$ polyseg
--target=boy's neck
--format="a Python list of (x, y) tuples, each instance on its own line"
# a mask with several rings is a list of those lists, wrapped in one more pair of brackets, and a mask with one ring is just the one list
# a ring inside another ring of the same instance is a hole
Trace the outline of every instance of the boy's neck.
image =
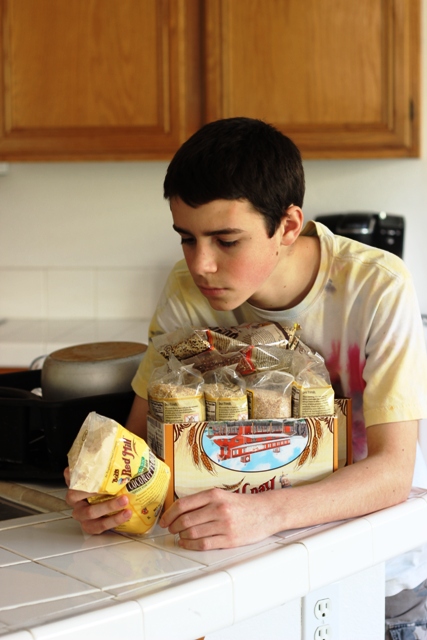
[(292, 247), (283, 247), (282, 257), (273, 273), (267, 286), (259, 296), (255, 296), (247, 301), (252, 305), (261, 309), (275, 311), (291, 309), (301, 303), (311, 290), (316, 280), (320, 266), (320, 242), (318, 237), (304, 236), (299, 236)]

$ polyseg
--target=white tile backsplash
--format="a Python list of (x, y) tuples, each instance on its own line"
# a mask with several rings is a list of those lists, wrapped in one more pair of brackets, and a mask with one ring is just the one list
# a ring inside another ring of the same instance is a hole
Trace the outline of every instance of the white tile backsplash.
[(9, 269), (0, 269), (0, 317), (33, 318), (40, 318), (45, 317), (47, 312), (46, 301), (45, 272), (40, 269)]
[(145, 314), (151, 315), (153, 301), (151, 280), (143, 270), (131, 269), (115, 270), (113, 269), (97, 270), (96, 300), (98, 317), (119, 318), (136, 318), (147, 317)]
[(48, 353), (45, 349), (43, 341), (29, 345), (25, 344), (5, 343), (4, 342), (0, 344), (0, 366), (5, 367), (27, 367), (42, 354)]
[(53, 269), (46, 272), (47, 280), (46, 302), (47, 310), (47, 316), (50, 318), (91, 318), (95, 317), (95, 277), (93, 271), (76, 269), (64, 270), (59, 270)]
[(12, 269), (0, 267), (0, 318), (45, 319), (150, 319), (153, 313), (170, 269), (168, 266), (157, 268), (95, 268), (66, 268), (62, 269), (54, 268), (37, 269), (27, 268)]
[(40, 369), (43, 363), (43, 357), (56, 350), (74, 345), (92, 342), (117, 341), (132, 341), (146, 344), (148, 340), (148, 334), (149, 320), (115, 319), (58, 319), (52, 320), (12, 318), (0, 323), (0, 367), (27, 367), (33, 364), (33, 368)]

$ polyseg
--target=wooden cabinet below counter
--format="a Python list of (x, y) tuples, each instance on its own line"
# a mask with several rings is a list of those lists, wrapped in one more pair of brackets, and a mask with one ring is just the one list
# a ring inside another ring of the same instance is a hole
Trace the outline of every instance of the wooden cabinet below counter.
[(0, 26), (3, 37), (0, 66), (0, 161), (45, 160), (115, 160), (170, 159), (180, 144), (204, 123), (224, 117), (245, 116), (265, 119), (295, 140), (305, 158), (417, 157), (420, 152), (420, 66), (421, 0), (72, 0), (0, 0)]

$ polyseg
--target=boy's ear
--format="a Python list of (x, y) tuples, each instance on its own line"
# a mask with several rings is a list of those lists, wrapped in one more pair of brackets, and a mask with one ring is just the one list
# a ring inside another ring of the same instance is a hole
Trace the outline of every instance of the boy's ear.
[(282, 236), (281, 243), (287, 246), (291, 245), (296, 241), (302, 230), (304, 220), (303, 213), (300, 207), (293, 205), (291, 205), (286, 211), (281, 223)]

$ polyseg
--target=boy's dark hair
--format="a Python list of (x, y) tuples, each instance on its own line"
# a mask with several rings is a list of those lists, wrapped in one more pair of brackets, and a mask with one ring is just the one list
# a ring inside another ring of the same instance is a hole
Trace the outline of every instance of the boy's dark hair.
[(304, 174), (300, 152), (292, 141), (272, 126), (260, 120), (242, 117), (235, 117), (215, 121), (204, 126), (189, 138), (176, 153), (169, 165), (164, 182), (164, 197), (169, 200), (177, 196), (188, 205), (194, 207), (219, 199), (233, 200), (246, 199), (264, 217), (269, 238), (275, 233), (288, 207), (293, 204), (302, 207), (305, 188)]

